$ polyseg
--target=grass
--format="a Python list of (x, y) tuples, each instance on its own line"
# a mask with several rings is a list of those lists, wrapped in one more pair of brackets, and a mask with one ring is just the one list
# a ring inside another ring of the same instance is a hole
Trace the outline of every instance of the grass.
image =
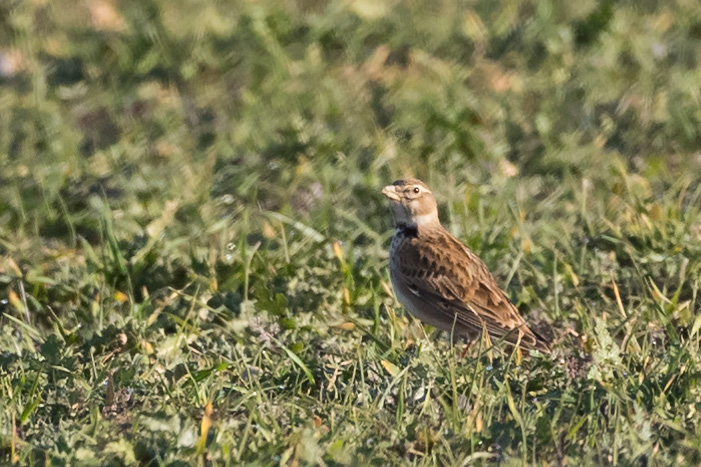
[[(701, 360), (698, 292), (701, 275), (701, 94), (701, 17), (695, 2), (547, 2), (309, 0), (229, 3), (149, 0), (31, 1), (0, 4), (0, 341), (0, 463), (23, 465), (626, 465), (698, 465), (701, 460)], [(467, 355), (408, 318), (391, 293), (386, 262), (392, 222), (380, 187), (406, 174), (422, 178), (436, 191), (444, 223), (485, 260), (529, 322), (552, 339), (555, 356), (522, 358), (483, 343)]]

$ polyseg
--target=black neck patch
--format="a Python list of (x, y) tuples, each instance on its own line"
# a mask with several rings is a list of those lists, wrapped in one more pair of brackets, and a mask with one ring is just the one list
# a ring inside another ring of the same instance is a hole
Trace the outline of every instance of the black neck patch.
[(416, 225), (410, 224), (400, 223), (402, 224), (397, 224), (396, 229), (396, 234), (401, 236), (410, 237), (414, 238), (418, 236), (418, 229)]

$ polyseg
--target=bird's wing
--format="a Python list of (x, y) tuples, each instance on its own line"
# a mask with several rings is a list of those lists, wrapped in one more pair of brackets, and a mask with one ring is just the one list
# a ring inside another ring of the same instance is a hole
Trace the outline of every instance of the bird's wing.
[(408, 287), (428, 305), (445, 316), (447, 321), (454, 321), (479, 332), (485, 327), (490, 336), (516, 343), (520, 333), (523, 346), (544, 350), (548, 347), (534, 335), (516, 309), (500, 288), (482, 260), (445, 230), (440, 230), (412, 240), (401, 256), (400, 267)]

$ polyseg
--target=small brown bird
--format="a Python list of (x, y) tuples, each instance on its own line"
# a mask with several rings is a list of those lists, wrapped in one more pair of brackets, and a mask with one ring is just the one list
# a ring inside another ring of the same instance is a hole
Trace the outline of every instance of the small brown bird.
[(519, 341), (523, 348), (549, 353), (549, 348), (546, 342), (529, 328), (514, 306), (502, 291), (482, 260), (446, 230), (439, 222), (437, 204), (430, 189), (418, 179), (398, 180), (381, 191), (390, 201), (391, 210), (395, 221), (396, 231), (391, 243), (389, 258), (390, 274), (393, 287), (399, 301), (416, 318), (441, 330), (452, 332), (453, 336), (464, 336), (473, 342), (485, 328), (492, 338), (515, 344)]

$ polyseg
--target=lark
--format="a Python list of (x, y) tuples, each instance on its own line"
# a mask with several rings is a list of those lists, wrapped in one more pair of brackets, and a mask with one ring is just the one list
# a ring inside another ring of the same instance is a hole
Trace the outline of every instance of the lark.
[(439, 220), (436, 200), (427, 185), (417, 179), (404, 179), (384, 187), (382, 192), (390, 201), (390, 207), (395, 221), (396, 231), (391, 243), (389, 261), (391, 281), (397, 298), (409, 313), (420, 320), (441, 330), (450, 332), (454, 338), (463, 336), (473, 343), (484, 329), (495, 340), (501, 340), (513, 345), (517, 344), (526, 349), (550, 353), (546, 342), (529, 328), (514, 306), (501, 289), (483, 261), (442, 226)]

